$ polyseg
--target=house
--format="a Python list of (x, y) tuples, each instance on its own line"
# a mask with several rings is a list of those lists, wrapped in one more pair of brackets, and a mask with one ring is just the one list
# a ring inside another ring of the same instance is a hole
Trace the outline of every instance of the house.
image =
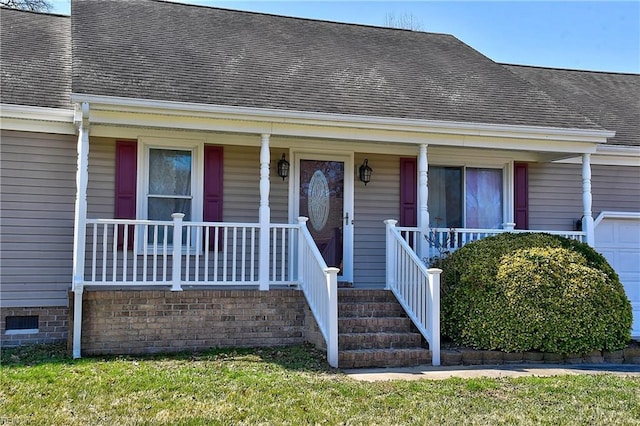
[[(55, 341), (71, 336), (73, 355), (199, 349), (207, 347), (293, 344), (308, 341), (326, 349), (331, 365), (349, 365), (346, 338), (338, 335), (338, 292), (344, 304), (339, 309), (372, 317), (391, 289), (429, 344), (431, 360), (437, 365), (439, 348), (438, 271), (426, 269), (423, 262), (446, 239), (452, 247), (498, 232), (526, 230), (553, 232), (590, 243), (609, 256), (622, 278), (635, 310), (634, 334), (640, 335), (640, 288), (638, 264), (640, 233), (640, 75), (546, 69), (498, 64), (449, 35), (301, 19), (152, 0), (72, 0), (72, 17), (2, 9), (1, 161), (2, 345)], [(340, 327), (364, 328), (373, 333), (383, 321), (360, 323), (342, 318)], [(407, 359), (424, 360), (411, 351)], [(338, 284), (354, 289), (337, 291)]]

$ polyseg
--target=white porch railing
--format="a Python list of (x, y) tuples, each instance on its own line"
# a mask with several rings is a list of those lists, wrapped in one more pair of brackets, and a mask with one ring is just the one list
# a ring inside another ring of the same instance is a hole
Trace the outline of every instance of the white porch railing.
[[(132, 286), (169, 285), (173, 291), (181, 291), (183, 285), (193, 286), (204, 285), (259, 285), (260, 225), (254, 223), (182, 222), (183, 214), (173, 214), (173, 221), (127, 220), (119, 219), (87, 219), (83, 285), (96, 286)], [(306, 226), (306, 218), (299, 218), (299, 224), (269, 224), (269, 285), (300, 285), (327, 345), (328, 363), (334, 367), (338, 366), (337, 281), (338, 268), (331, 268), (327, 266)]]
[[(174, 214), (173, 221), (123, 220), (115, 219), (87, 219), (86, 237), (84, 285), (100, 286), (119, 285), (171, 285), (173, 290), (180, 290), (182, 285), (259, 285), (258, 262), (260, 254), (259, 245), (259, 225), (250, 223), (232, 223), (182, 222), (182, 214)], [(299, 225), (279, 224), (270, 224), (269, 284), (298, 284), (288, 254), (294, 253)]]
[(304, 293), (315, 319), (327, 345), (327, 357), (329, 364), (333, 367), (338, 367), (338, 309), (337, 278), (338, 268), (328, 267), (307, 228), (306, 223), (308, 219), (304, 217), (299, 217), (298, 268), (298, 275), (300, 286)]
[(412, 227), (396, 227), (397, 220), (386, 220), (387, 230), (386, 244), (387, 268), (387, 287), (392, 290), (411, 319), (432, 347), (433, 364), (438, 366), (440, 337), (439, 314), (440, 269), (427, 269), (425, 264), (430, 258), (441, 255), (445, 252), (452, 252), (470, 242), (507, 232), (518, 233), (546, 233), (584, 242), (586, 241), (586, 233), (579, 231), (550, 231), (499, 229), (463, 229), (431, 228), (426, 238), (420, 228)]
[[(387, 232), (386, 241), (386, 275), (387, 288), (392, 291), (410, 318), (429, 344), (432, 355), (432, 365), (440, 365), (440, 273), (440, 269), (428, 269), (408, 243), (410, 235), (405, 232), (403, 236), (396, 226), (397, 220), (385, 220)], [(417, 234), (413, 236), (415, 241)]]
[(397, 229), (401, 235), (416, 251), (420, 243), (424, 248), (420, 256), (428, 259), (446, 252), (450, 253), (470, 242), (478, 240), (508, 232), (513, 233), (544, 233), (561, 236), (569, 239), (586, 242), (586, 233), (581, 231), (555, 231), (533, 230), (497, 229), (449, 228), (430, 228), (428, 234), (425, 239), (422, 232), (419, 228), (411, 227), (398, 227)]

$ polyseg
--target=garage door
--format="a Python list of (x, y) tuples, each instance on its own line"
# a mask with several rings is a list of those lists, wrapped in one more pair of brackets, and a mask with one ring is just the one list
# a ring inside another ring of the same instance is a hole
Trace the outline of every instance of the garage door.
[(598, 251), (605, 256), (608, 261), (618, 274), (632, 306), (634, 317), (631, 336), (640, 337), (640, 214), (604, 212), (596, 219), (595, 234), (595, 246)]

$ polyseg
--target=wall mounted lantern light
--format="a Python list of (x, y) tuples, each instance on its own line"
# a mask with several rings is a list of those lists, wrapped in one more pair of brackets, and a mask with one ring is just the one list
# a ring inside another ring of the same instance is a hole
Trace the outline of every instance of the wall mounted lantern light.
[(282, 157), (278, 162), (277, 165), (277, 170), (278, 176), (280, 176), (283, 180), (284, 182), (285, 178), (287, 178), (289, 174), (290, 164), (286, 159), (284, 154), (283, 152)]
[(359, 168), (359, 178), (365, 185), (366, 186), (370, 181), (372, 172), (372, 168), (368, 166), (368, 159), (365, 159), (363, 163)]

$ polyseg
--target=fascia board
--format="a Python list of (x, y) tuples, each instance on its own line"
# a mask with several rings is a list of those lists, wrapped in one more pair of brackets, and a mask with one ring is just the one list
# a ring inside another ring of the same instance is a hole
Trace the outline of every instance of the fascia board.
[(74, 122), (74, 111), (70, 109), (52, 108), (31, 106), (10, 104), (0, 104), (0, 129), (7, 130), (47, 133), (66, 134), (75, 134), (76, 130)]
[(640, 158), (640, 146), (632, 146), (610, 145), (602, 145), (597, 147), (597, 154), (601, 155), (620, 156), (624, 156), (635, 157)]
[(452, 134), (436, 134), (424, 132), (397, 131), (366, 128), (354, 128), (284, 123), (255, 122), (249, 120), (209, 119), (186, 116), (167, 116), (98, 110), (92, 106), (90, 114), (91, 131), (92, 135), (109, 137), (124, 133), (126, 129), (155, 129), (159, 131), (172, 131), (178, 129), (182, 131), (258, 134), (267, 133), (276, 136), (344, 141), (379, 143), (396, 146), (400, 144), (424, 144), (435, 146), (541, 152), (551, 152), (555, 153), (548, 161), (574, 156), (578, 154), (595, 152), (597, 144), (586, 142), (570, 142), (545, 139), (522, 139), (481, 136), (468, 136)]
[(79, 94), (72, 94), (72, 102), (89, 102), (93, 110), (116, 111), (120, 112), (168, 116), (182, 116), (225, 119), (230, 120), (265, 122), (274, 124), (290, 124), (339, 127), (442, 134), (448, 134), (507, 138), (544, 139), (557, 141), (602, 143), (616, 134), (607, 130), (574, 129), (547, 127), (504, 125), (481, 123), (472, 123), (363, 116), (269, 109), (200, 104), (116, 97)]
[[(630, 146), (601, 145), (597, 147), (596, 152), (591, 157), (591, 164), (594, 165), (631, 166), (640, 167), (640, 147)], [(581, 157), (573, 157), (555, 161), (559, 163), (572, 164), (581, 164), (582, 160)]]

